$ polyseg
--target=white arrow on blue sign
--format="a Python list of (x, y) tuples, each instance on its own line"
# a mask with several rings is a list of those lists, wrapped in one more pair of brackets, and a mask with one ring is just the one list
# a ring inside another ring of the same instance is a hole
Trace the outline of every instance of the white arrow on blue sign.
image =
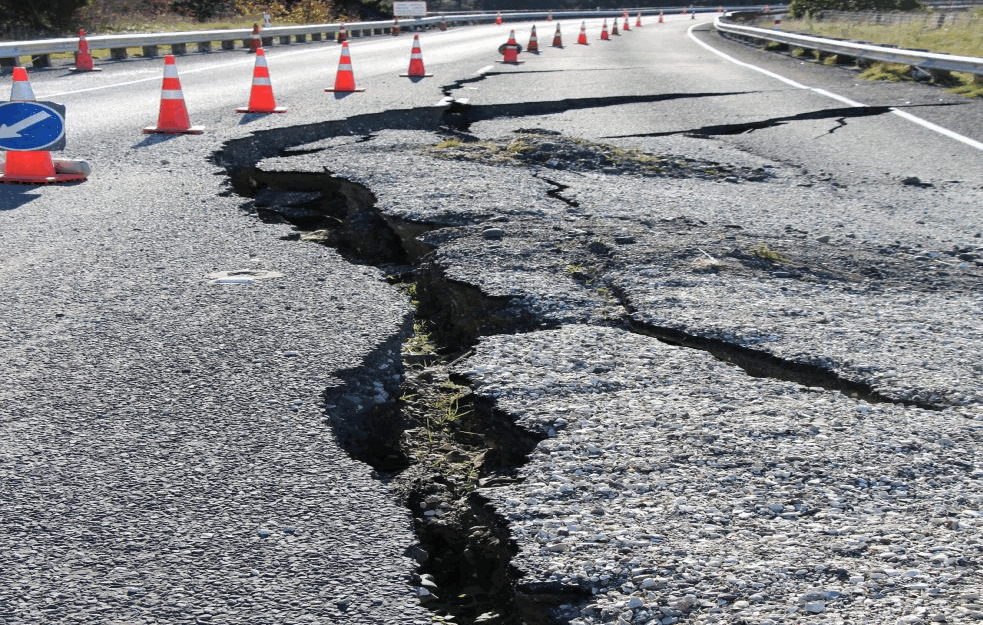
[(49, 102), (14, 101), (0, 103), (0, 150), (8, 151), (59, 150), (65, 148), (65, 106)]

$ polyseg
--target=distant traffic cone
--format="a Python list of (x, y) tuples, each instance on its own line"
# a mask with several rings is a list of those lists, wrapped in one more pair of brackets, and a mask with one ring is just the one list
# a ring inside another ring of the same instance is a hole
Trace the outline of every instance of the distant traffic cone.
[(691, 10), (690, 15), (690, 19), (693, 20), (695, 19), (695, 10)]
[[(61, 159), (53, 160), (49, 151), (23, 151), (7, 150), (4, 164), (0, 168), (0, 183), (44, 184), (85, 180), (90, 170), (88, 164), (83, 161)], [(10, 101), (34, 102), (35, 97), (25, 68), (16, 66), (13, 70), (13, 80)]]
[(658, 18), (658, 23), (660, 24), (664, 23), (664, 17), (663, 12), (664, 11), (660, 10)]
[(521, 49), (521, 47), (515, 39), (515, 35), (514, 30), (511, 30), (507, 42), (500, 47), (499, 50), (503, 55), (503, 59), (501, 62), (504, 64), (519, 64), (518, 55)]
[(411, 52), (411, 56), (408, 71), (400, 76), (414, 78), (430, 77), (434, 75), (426, 73), (419, 40), (419, 35), (414, 34)]
[(546, 19), (548, 22), (552, 22), (553, 20), (552, 11), (549, 11)]
[(76, 65), (70, 70), (76, 72), (99, 71), (103, 68), (98, 68), (94, 66), (88, 43), (86, 38), (87, 32), (82, 28), (79, 33), (78, 51), (75, 60)]
[(495, 24), (500, 26), (503, 22), (502, 16), (500, 12), (497, 12), (496, 17)]
[(394, 17), (393, 24), (391, 31), (391, 35), (394, 36), (398, 36), (400, 33), (400, 28), (399, 24), (398, 19), (397, 17)]
[(349, 45), (346, 40), (342, 45), (341, 53), (334, 87), (324, 89), (325, 92), (336, 92), (340, 93), (361, 92), (366, 90), (363, 88), (356, 88), (349, 50)]
[(580, 32), (576, 43), (579, 45), (589, 45), (587, 39), (585, 22), (582, 22)]
[(724, 13), (724, 7), (719, 5), (717, 13)]
[(559, 48), (564, 48), (562, 41), (561, 28), (559, 22), (556, 27), (556, 31), (555, 31), (552, 43), (552, 47)]
[(767, 14), (768, 13), (770, 13), (770, 6), (766, 5), (765, 5), (763, 9), (763, 12)]
[(625, 31), (630, 31), (631, 29), (629, 21), (629, 17), (627, 13), (625, 13), (623, 20), (623, 25), (622, 30)]
[(538, 39), (535, 25), (532, 25), (531, 32), (529, 40), (526, 51), (532, 53), (539, 53)]
[(277, 106), (273, 94), (269, 71), (264, 49), (260, 47), (257, 51), (248, 106), (235, 109), (240, 113), (286, 113), (286, 108)]
[(609, 36), (607, 24), (605, 19), (602, 24), (602, 28), (600, 36), (600, 40), (610, 41), (610, 36)]
[(144, 128), (143, 133), (188, 134), (202, 134), (203, 127), (191, 126), (173, 54), (164, 57), (165, 64), (164, 69), (159, 115), (157, 125)]
[(682, 16), (687, 14), (687, 10), (688, 9), (684, 8), (681, 11)]
[(252, 32), (250, 38), (248, 53), (256, 53), (261, 46), (260, 27), (258, 23), (254, 23)]
[(642, 27), (641, 15), (640, 11), (639, 11), (636, 18), (635, 27)]
[(339, 27), (336, 38), (338, 43), (343, 43), (348, 41), (348, 36), (346, 24), (342, 23)]
[(610, 33), (613, 36), (620, 36), (620, 32), (619, 31), (617, 18), (616, 17), (613, 21), (612, 26)]

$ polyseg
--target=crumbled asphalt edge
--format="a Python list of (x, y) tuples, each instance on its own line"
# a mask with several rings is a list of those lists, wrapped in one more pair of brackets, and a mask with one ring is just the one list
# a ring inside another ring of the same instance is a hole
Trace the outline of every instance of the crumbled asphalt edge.
[[(421, 576), (415, 581), (422, 602), (434, 611), (438, 620), (446, 617), (457, 623), (555, 624), (559, 605), (585, 601), (579, 590), (523, 584), (509, 561), (518, 551), (505, 522), (473, 489), (475, 483), (444, 471), (423, 469), (412, 461), (421, 436), (414, 445), (407, 408), (398, 398), (433, 385), (433, 379), (449, 379), (447, 359), (437, 360), (426, 366), (430, 380), (407, 373), (396, 344), (412, 338), (408, 320), (401, 338), (382, 347), (362, 367), (343, 374), (344, 385), (325, 390), (325, 409), (341, 443), (351, 455), (371, 465), (410, 509), (421, 545), (408, 553), (421, 564)], [(432, 249), (417, 237), (442, 225), (398, 221), (378, 212), (370, 189), (329, 173), (259, 172), (254, 165), (264, 158), (319, 151), (288, 148), (330, 138), (348, 136), (359, 142), (371, 141), (374, 133), (385, 129), (438, 131), (453, 137), (463, 137), (475, 121), (665, 99), (661, 96), (632, 96), (502, 105), (474, 108), (452, 101), (449, 106), (368, 114), (341, 120), (263, 131), (226, 143), (214, 159), (228, 171), (233, 191), (249, 198), (268, 186), (283, 190), (317, 191), (310, 214), (287, 217), (252, 207), (262, 220), (288, 222), (310, 234), (294, 236), (334, 246), (352, 262), (377, 265), (393, 276), (415, 275), (418, 298), (417, 317), (429, 321), (445, 354), (460, 354), (483, 336), (529, 331), (550, 326), (509, 306), (511, 298), (488, 297), (477, 288), (450, 280), (433, 260)], [(477, 485), (485, 486), (511, 477), (543, 435), (520, 429), (506, 416), (468, 392), (463, 411), (473, 416), (443, 431), (448, 456), (462, 455), (478, 472)], [(634, 322), (622, 297), (617, 297), (625, 312), (623, 328), (674, 344), (701, 349), (758, 377), (773, 377), (809, 386), (819, 386), (869, 400), (899, 403), (820, 368), (791, 363), (744, 347)], [(563, 185), (547, 179), (540, 170), (536, 175), (554, 187), (547, 194), (562, 200)], [(473, 429), (483, 433), (479, 447), (467, 440)], [(724, 94), (682, 94), (683, 98)], [(514, 450), (503, 458), (495, 449)], [(466, 387), (469, 381), (455, 378), (454, 383)]]

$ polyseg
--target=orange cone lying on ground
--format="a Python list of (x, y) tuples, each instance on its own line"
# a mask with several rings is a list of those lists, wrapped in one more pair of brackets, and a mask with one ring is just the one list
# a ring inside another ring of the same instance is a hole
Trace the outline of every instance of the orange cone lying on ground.
[(499, 50), (503, 55), (503, 59), (500, 63), (507, 64), (519, 64), (518, 55), (521, 50), (521, 47), (515, 39), (515, 35), (514, 30), (511, 30), (507, 42), (500, 47)]
[(411, 52), (411, 56), (408, 71), (400, 76), (405, 77), (430, 77), (434, 75), (426, 73), (419, 40), (419, 35), (414, 34)]
[(237, 109), (235, 110), (240, 113), (284, 113), (287, 109), (276, 105), (272, 89), (267, 61), (265, 55), (265, 50), (261, 47), (256, 50), (256, 62), (254, 68), (252, 83), (248, 105)]
[(532, 53), (539, 53), (538, 38), (535, 25), (532, 25), (531, 32), (529, 40), (526, 51)]
[(576, 43), (580, 45), (589, 45), (587, 39), (585, 22), (582, 22), (580, 32)]
[(610, 40), (610, 36), (609, 36), (607, 24), (605, 19), (602, 24), (602, 28), (600, 36), (600, 40)]
[(203, 127), (191, 126), (173, 54), (167, 55), (164, 60), (165, 62), (159, 114), (157, 125), (144, 128), (143, 133), (188, 134), (199, 134), (203, 133)]
[(79, 42), (75, 60), (76, 65), (70, 70), (75, 72), (94, 71), (101, 71), (101, 68), (94, 67), (93, 59), (91, 55), (86, 37), (86, 30), (79, 30)]
[(642, 27), (641, 15), (640, 11), (639, 11), (636, 18), (635, 27)]
[(553, 39), (552, 43), (552, 47), (559, 48), (563, 48), (561, 31), (560, 24), (557, 24), (555, 33)]
[[(62, 159), (52, 159), (50, 151), (5, 151), (5, 163), (0, 168), (0, 183), (44, 184), (85, 180), (90, 171), (89, 165), (85, 161)], [(25, 68), (15, 67), (13, 71), (13, 80), (10, 101), (14, 102), (18, 101), (31, 102), (36, 100)]]
[(366, 89), (356, 87), (351, 61), (348, 42), (346, 40), (342, 45), (341, 53), (335, 82), (333, 88), (326, 88), (324, 92), (336, 92), (341, 93), (362, 92)]

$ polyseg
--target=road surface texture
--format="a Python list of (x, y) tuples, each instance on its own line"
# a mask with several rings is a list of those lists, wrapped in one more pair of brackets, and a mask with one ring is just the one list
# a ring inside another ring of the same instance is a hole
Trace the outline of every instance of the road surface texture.
[[(927, 86), (862, 83), (847, 69), (816, 66), (721, 39), (698, 20), (674, 16), (601, 42), (590, 19), (591, 46), (573, 45), (578, 23), (563, 22), (566, 49), (521, 55), (519, 67), (493, 63), (509, 24), (424, 33), (423, 56), (435, 78), (407, 81), (409, 37), (356, 39), (351, 48), (360, 94), (330, 95), (339, 46), (327, 43), (276, 47), (268, 51), (274, 87), (287, 115), (235, 116), (247, 96), (252, 59), (239, 51), (179, 57), (182, 84), (201, 136), (140, 136), (156, 113), (161, 63), (144, 59), (112, 63), (98, 76), (43, 71), (32, 76), (37, 95), (69, 106), (69, 155), (91, 161), (94, 175), (82, 185), (0, 187), (0, 300), (3, 304), (0, 470), (0, 623), (631, 623), (970, 623), (982, 620), (980, 434), (983, 419), (981, 177), (982, 105)], [(893, 106), (957, 133), (963, 141), (893, 114)], [(733, 61), (760, 66), (813, 89), (793, 86)], [(543, 23), (538, 36), (547, 45), (554, 26)]]

